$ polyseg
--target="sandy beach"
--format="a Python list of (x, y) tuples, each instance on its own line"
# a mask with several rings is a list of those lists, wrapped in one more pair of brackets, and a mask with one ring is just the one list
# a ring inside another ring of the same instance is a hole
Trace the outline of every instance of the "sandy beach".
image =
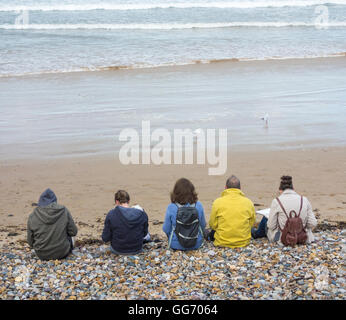
[(293, 150), (283, 151), (239, 151), (229, 153), (227, 174), (223, 176), (208, 176), (207, 167), (200, 165), (120, 165), (117, 155), (109, 156), (74, 158), (49, 160), (11, 161), (2, 161), (0, 168), (1, 220), (0, 235), (1, 243), (5, 244), (26, 237), (26, 222), (33, 209), (32, 204), (37, 202), (40, 193), (49, 187), (55, 191), (59, 202), (67, 206), (75, 219), (79, 228), (78, 239), (99, 238), (102, 231), (105, 214), (113, 207), (114, 193), (119, 189), (129, 190), (132, 204), (140, 204), (148, 212), (150, 223), (150, 233), (163, 235), (161, 230), (166, 208), (169, 203), (169, 194), (176, 180), (181, 177), (187, 177), (195, 184), (200, 200), (204, 206), (207, 220), (209, 218), (212, 202), (219, 196), (223, 189), (228, 174), (236, 174), (240, 179), (244, 193), (256, 204), (256, 208), (267, 208), (277, 193), (280, 176), (284, 174), (292, 175), (296, 191), (308, 197), (320, 220), (325, 219), (332, 221), (346, 221), (346, 183), (344, 177), (346, 170), (346, 148), (320, 148), (306, 149), (298, 148)]

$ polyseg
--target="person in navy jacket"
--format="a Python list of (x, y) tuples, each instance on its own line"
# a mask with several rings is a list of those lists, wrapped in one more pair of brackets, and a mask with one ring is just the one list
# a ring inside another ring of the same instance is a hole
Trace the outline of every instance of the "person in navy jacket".
[(116, 207), (107, 214), (104, 225), (104, 229), (102, 235), (102, 240), (105, 242), (111, 242), (111, 251), (116, 254), (125, 255), (134, 255), (142, 252), (143, 242), (148, 241), (150, 237), (148, 231), (148, 217), (145, 211), (138, 206), (134, 207), (129, 207), (130, 198), (129, 194), (123, 190), (119, 190), (115, 195), (115, 201)]
[[(198, 214), (200, 225), (203, 232), (206, 226), (206, 224), (203, 206), (198, 200), (197, 194), (194, 186), (188, 179), (182, 178), (177, 181), (171, 194), (171, 204), (169, 204), (166, 211), (165, 220), (163, 226), (163, 230), (166, 234), (169, 240), (172, 233), (172, 231), (176, 226), (176, 218), (178, 210), (177, 203), (183, 206), (187, 206), (195, 204)], [(194, 250), (198, 249), (201, 245), (203, 241), (203, 234), (199, 233), (197, 241), (195, 246), (188, 249), (181, 246), (175, 232), (173, 232), (170, 248), (178, 250)]]

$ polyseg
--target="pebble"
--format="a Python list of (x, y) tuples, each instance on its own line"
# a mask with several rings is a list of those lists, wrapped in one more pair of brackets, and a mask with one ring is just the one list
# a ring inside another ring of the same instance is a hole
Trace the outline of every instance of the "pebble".
[(344, 261), (344, 242), (345, 230), (325, 230), (316, 232), (316, 242), (309, 245), (289, 248), (270, 243), (265, 239), (252, 240), (250, 246), (235, 249), (215, 247), (212, 242), (205, 242), (198, 251), (179, 251), (167, 250), (166, 239), (156, 236), (159, 241), (145, 244), (142, 253), (134, 256), (118, 256), (111, 253), (106, 247), (95, 244), (86, 244), (82, 247), (76, 247), (67, 259), (60, 261), (40, 261), (24, 242), (16, 242), (9, 247), (3, 246), (0, 253), (0, 300), (63, 299), (67, 300), (156, 299), (192, 299), (196, 300), (239, 299), (314, 299), (318, 300), (329, 299), (345, 299), (345, 273), (342, 268)]

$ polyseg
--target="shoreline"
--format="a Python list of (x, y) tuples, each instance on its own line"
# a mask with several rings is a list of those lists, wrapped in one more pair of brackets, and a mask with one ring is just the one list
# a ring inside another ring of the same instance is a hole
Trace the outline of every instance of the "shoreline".
[(80, 69), (70, 70), (59, 70), (61, 71), (54, 70), (34, 72), (30, 72), (22, 74), (9, 74), (0, 75), (0, 81), (8, 79), (17, 78), (22, 79), (29, 78), (57, 76), (66, 76), (73, 75), (80, 76), (86, 73), (96, 74), (120, 72), (145, 72), (165, 71), (169, 71), (175, 68), (179, 69), (200, 66), (231, 65), (239, 63), (246, 64), (276, 63), (313, 62), (315, 61), (320, 62), (327, 60), (336, 61), (345, 59), (346, 55), (346, 52), (338, 52), (320, 56), (282, 57), (250, 58), (228, 58), (220, 59), (198, 60), (193, 60), (188, 62), (174, 63), (165, 63), (157, 65), (149, 65), (137, 66), (115, 65), (95, 67), (91, 68), (87, 67), (81, 67)]

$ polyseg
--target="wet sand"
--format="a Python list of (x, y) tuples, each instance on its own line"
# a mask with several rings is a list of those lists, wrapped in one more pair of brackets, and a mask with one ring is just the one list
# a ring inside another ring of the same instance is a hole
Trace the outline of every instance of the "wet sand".
[[(346, 60), (344, 56), (336, 58), (298, 59), (261, 61), (227, 62), (142, 69), (67, 73), (17, 77), (0, 78), (0, 160), (11, 159), (48, 159), (65, 157), (98, 156), (117, 151), (124, 144), (117, 139), (122, 129), (130, 127), (140, 131), (142, 120), (150, 120), (152, 131), (157, 128), (164, 128), (171, 131), (175, 129), (228, 129), (228, 142), (232, 149), (237, 148), (256, 151), (261, 150), (289, 149), (302, 145), (306, 147), (333, 147), (346, 145), (346, 107)], [(261, 118), (269, 113), (269, 129), (265, 130)]]
[(26, 222), (33, 209), (32, 204), (38, 202), (39, 194), (48, 187), (55, 191), (59, 202), (67, 206), (71, 212), (79, 228), (78, 239), (99, 238), (102, 231), (105, 214), (113, 207), (114, 193), (119, 189), (129, 190), (132, 204), (140, 204), (147, 212), (149, 216), (151, 233), (162, 234), (161, 230), (166, 208), (169, 203), (169, 194), (176, 180), (181, 177), (189, 178), (195, 184), (200, 200), (204, 205), (206, 217), (208, 220), (213, 200), (219, 196), (223, 189), (227, 175), (234, 174), (240, 178), (244, 193), (256, 204), (256, 208), (267, 208), (277, 193), (280, 176), (284, 174), (292, 175), (296, 191), (308, 197), (317, 215), (322, 219), (333, 221), (346, 221), (346, 182), (344, 178), (346, 171), (346, 148), (321, 148), (305, 149), (299, 148), (283, 151), (244, 151), (230, 152), (228, 156), (228, 171), (224, 176), (208, 176), (207, 166), (189, 165), (133, 165), (125, 166), (120, 164), (115, 153), (111, 156), (106, 156), (43, 160), (3, 160), (0, 165), (0, 192), (1, 196), (0, 217), (0, 244), (8, 243), (18, 239), (26, 239)]

